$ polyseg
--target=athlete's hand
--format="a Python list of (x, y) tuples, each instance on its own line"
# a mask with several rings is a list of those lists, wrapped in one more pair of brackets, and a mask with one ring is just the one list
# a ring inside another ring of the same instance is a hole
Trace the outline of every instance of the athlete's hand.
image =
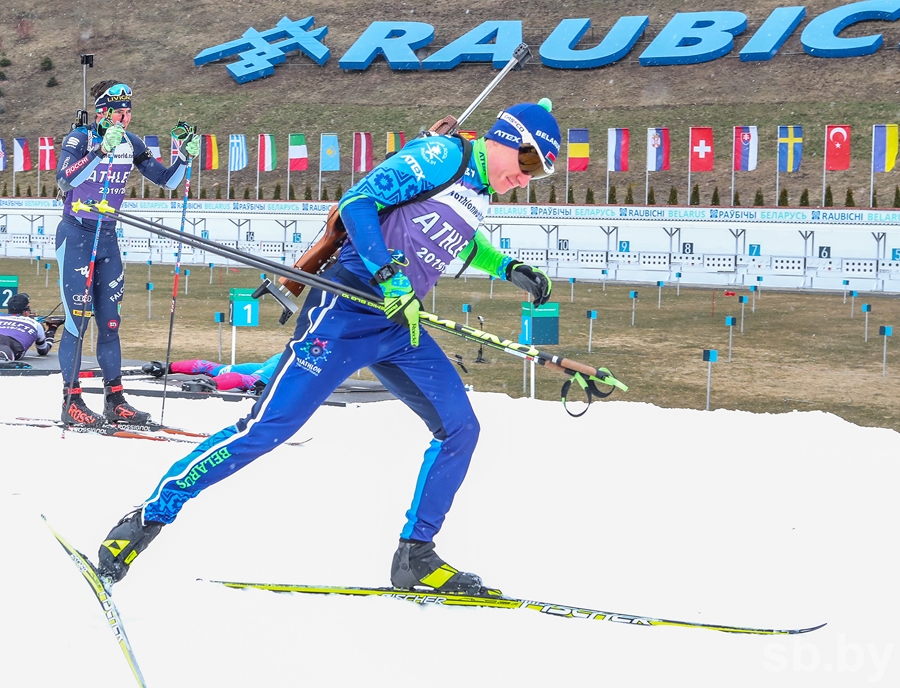
[(410, 342), (412, 346), (419, 346), (419, 315), (422, 304), (416, 296), (408, 279), (402, 272), (397, 272), (392, 278), (379, 284), (384, 295), (385, 316), (393, 322), (409, 328), (410, 332)]
[(200, 150), (200, 135), (192, 133), (191, 132), (182, 144), (182, 148), (190, 158), (193, 158), (199, 156)]
[(519, 261), (511, 261), (507, 267), (506, 272), (506, 278), (516, 287), (530, 293), (533, 298), (534, 306), (540, 306), (548, 301), (552, 287), (551, 281), (543, 271)]
[(118, 122), (109, 127), (104, 134), (101, 145), (101, 149), (104, 155), (108, 155), (112, 151), (121, 143), (125, 135), (125, 130)]

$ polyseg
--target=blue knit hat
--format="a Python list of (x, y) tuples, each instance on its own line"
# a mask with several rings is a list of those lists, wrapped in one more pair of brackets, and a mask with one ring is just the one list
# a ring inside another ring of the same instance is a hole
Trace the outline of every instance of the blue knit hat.
[(538, 103), (519, 103), (499, 113), (496, 121), (485, 135), (485, 139), (490, 139), (509, 147), (518, 148), (524, 145), (531, 145), (539, 152), (545, 176), (553, 173), (556, 160), (559, 154), (561, 134), (558, 124), (551, 113), (552, 105), (549, 99), (544, 98)]
[(97, 112), (104, 111), (109, 108), (115, 109), (128, 108), (132, 108), (132, 92), (129, 86), (121, 83), (117, 83), (106, 89), (106, 91), (95, 99), (95, 108)]

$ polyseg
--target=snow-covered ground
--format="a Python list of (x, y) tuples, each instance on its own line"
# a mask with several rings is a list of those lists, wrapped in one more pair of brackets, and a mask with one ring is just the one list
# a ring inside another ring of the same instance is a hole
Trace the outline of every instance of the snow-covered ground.
[[(713, 623), (783, 628), (829, 623), (820, 631), (797, 637), (742, 636), (695, 629), (631, 627), (612, 623), (553, 619), (532, 612), (424, 607), (392, 600), (307, 596), (229, 590), (195, 580), (201, 578), (322, 584), (387, 585), (391, 558), (429, 435), (413, 414), (396, 401), (319, 410), (295, 439), (313, 438), (304, 447), (281, 447), (190, 503), (142, 556), (114, 593), (145, 676), (150, 687), (339, 686), (543, 686), (840, 687), (900, 684), (900, 608), (897, 581), (900, 467), (900, 435), (890, 430), (861, 428), (819, 412), (778, 415), (660, 409), (648, 404), (615, 401), (596, 403), (582, 419), (569, 418), (558, 403), (511, 399), (497, 394), (471, 393), (483, 430), (473, 464), (436, 545), (441, 557), (513, 595), (613, 611)], [(134, 682), (94, 597), (39, 518), (42, 512), (73, 544), (95, 557), (98, 544), (117, 519), (147, 495), (167, 467), (191, 446), (70, 434), (62, 439), (58, 430), (1, 426), (0, 541), (4, 569), (0, 600), (0, 686), (128, 687)], [(53, 417), (59, 412), (59, 378), (0, 378), (0, 421), (22, 416)], [(168, 399), (165, 420), (173, 425), (211, 432), (238, 419), (250, 404)], [(134, 397), (135, 404), (159, 414), (159, 400)]]

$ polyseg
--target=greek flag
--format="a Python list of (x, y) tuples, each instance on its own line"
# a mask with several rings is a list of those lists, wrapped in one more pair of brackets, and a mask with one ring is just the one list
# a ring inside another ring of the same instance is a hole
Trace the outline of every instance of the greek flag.
[(237, 171), (245, 168), (249, 162), (248, 150), (246, 140), (246, 136), (242, 134), (231, 134), (229, 137), (229, 171)]

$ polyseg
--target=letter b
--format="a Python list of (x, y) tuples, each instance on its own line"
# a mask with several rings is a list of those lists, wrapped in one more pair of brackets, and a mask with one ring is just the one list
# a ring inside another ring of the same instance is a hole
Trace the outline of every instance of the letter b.
[(679, 64), (693, 64), (714, 60), (730, 52), (733, 46), (733, 37), (743, 32), (747, 25), (746, 15), (740, 12), (726, 11), (678, 13), (661, 31), (641, 55), (639, 61), (642, 66), (653, 66)]

